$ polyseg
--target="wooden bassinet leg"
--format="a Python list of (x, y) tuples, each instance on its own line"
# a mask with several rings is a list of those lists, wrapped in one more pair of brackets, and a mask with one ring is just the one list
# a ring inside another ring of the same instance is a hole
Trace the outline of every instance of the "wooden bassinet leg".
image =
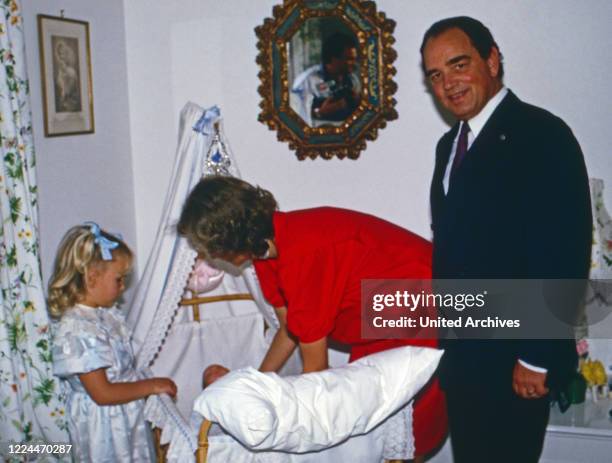
[(166, 456), (169, 444), (161, 445), (161, 429), (157, 428), (153, 428), (153, 432), (154, 444), (156, 455), (156, 463), (166, 463)]
[(196, 451), (196, 463), (207, 463), (207, 457), (209, 444), (208, 439), (208, 434), (212, 425), (212, 421), (204, 420), (200, 427), (198, 438), (198, 447)]

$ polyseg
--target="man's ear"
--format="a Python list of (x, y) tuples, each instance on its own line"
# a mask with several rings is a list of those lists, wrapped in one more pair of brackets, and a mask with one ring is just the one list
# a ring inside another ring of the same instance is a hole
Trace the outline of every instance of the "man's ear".
[(487, 65), (490, 74), (492, 78), (497, 78), (499, 74), (500, 64), (500, 55), (499, 51), (496, 46), (491, 47), (489, 56), (486, 60)]

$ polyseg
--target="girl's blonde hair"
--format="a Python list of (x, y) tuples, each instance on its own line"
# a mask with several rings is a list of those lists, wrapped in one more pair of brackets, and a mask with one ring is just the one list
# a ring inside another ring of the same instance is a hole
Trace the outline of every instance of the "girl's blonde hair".
[[(72, 227), (64, 236), (59, 246), (55, 260), (53, 273), (48, 286), (48, 309), (51, 316), (56, 318), (60, 317), (66, 309), (72, 307), (85, 295), (87, 272), (93, 266), (112, 261), (103, 258), (103, 252), (100, 244), (96, 241), (98, 237), (94, 234), (93, 227), (98, 225), (91, 225), (81, 225)], [(101, 229), (98, 236), (118, 244), (112, 251), (112, 258), (116, 257), (118, 253), (132, 261), (132, 252), (121, 239)]]

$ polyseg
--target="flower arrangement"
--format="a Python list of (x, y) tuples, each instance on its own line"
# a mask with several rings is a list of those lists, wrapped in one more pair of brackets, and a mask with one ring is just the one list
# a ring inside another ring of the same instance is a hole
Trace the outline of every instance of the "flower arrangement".
[(588, 343), (586, 339), (581, 339), (576, 345), (578, 354), (580, 357), (579, 370), (591, 392), (592, 399), (595, 403), (600, 398), (607, 398), (609, 394), (608, 379), (604, 366), (601, 361), (589, 359)]

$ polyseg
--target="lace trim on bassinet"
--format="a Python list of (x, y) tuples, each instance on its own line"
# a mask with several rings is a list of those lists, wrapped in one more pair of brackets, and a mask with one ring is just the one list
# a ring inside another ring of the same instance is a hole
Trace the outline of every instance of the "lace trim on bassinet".
[(410, 460), (414, 458), (415, 447), (413, 430), (413, 400), (385, 421), (383, 425), (385, 427), (383, 449), (383, 457), (387, 460)]
[(179, 303), (183, 295), (185, 286), (194, 264), (196, 256), (196, 252), (190, 248), (185, 239), (181, 238), (178, 241), (177, 251), (173, 259), (173, 264), (169, 270), (169, 276), (155, 317), (152, 323), (147, 336), (143, 344), (139, 358), (139, 364), (143, 366), (150, 366), (160, 349), (171, 326), (173, 318), (179, 307)]

